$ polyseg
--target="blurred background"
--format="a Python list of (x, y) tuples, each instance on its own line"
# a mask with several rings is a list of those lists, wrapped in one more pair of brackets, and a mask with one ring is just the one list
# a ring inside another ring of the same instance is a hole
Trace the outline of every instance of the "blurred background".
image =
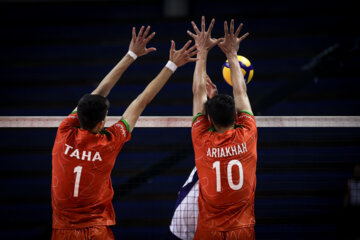
[[(131, 28), (149, 25), (156, 35), (148, 46), (157, 48), (156, 52), (140, 58), (130, 67), (110, 94), (110, 116), (120, 116), (131, 102), (167, 63), (171, 39), (179, 49), (189, 38), (185, 30), (192, 30), (191, 19), (199, 25), (201, 16), (216, 19), (212, 37), (223, 37), (223, 21), (235, 18), (235, 24), (244, 23), (243, 32), (250, 32), (250, 36), (242, 42), (239, 52), (250, 60), (255, 70), (253, 79), (247, 88), (255, 116), (360, 116), (359, 73), (359, 21), (355, 1), (328, 2), (323, 0), (285, 1), (139, 0), (105, 1), (5, 1), (0, 2), (0, 95), (3, 99), (0, 103), (2, 116), (65, 116), (72, 111), (83, 94), (91, 92), (127, 51), (131, 36)], [(259, 128), (258, 145), (257, 187), (255, 205), (256, 239), (350, 239), (349, 232), (360, 229), (355, 226), (359, 221), (348, 221), (347, 182), (353, 175), (353, 169), (360, 161), (360, 128)], [(112, 228), (117, 239), (166, 239), (178, 192), (195, 164), (189, 128), (139, 128), (134, 130), (132, 140), (125, 145), (118, 158), (112, 174), (115, 196), (113, 201), (118, 224)], [(2, 128), (0, 144), (0, 239), (49, 239), (51, 232), (51, 151), (56, 133), (56, 128)], [(148, 116), (190, 116), (192, 112), (192, 76), (195, 65), (191, 63), (178, 69), (144, 113)], [(233, 89), (222, 80), (221, 69), (226, 58), (217, 47), (209, 53), (207, 72), (221, 92), (231, 94)]]

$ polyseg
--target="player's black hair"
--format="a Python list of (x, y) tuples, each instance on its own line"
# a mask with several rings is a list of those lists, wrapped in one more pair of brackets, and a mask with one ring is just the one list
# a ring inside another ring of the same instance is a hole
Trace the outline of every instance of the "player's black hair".
[(226, 127), (230, 126), (234, 124), (235, 116), (235, 105), (233, 97), (229, 95), (225, 94), (219, 94), (208, 100), (205, 104), (205, 110), (212, 120), (216, 125), (222, 127)]
[(100, 95), (97, 95), (85, 94), (79, 101), (77, 108), (77, 111), (80, 124), (80, 127), (84, 129), (91, 130), (100, 122), (104, 120), (107, 114), (108, 109), (110, 105), (108, 99)]

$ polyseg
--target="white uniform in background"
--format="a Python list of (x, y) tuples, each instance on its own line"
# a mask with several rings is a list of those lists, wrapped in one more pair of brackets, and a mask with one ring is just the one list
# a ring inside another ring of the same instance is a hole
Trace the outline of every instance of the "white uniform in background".
[(198, 207), (199, 186), (197, 170), (195, 166), (189, 177), (183, 186), (180, 190), (178, 194), (178, 198), (175, 205), (175, 211), (171, 223), (170, 227), (170, 231), (177, 237), (183, 240), (192, 240), (196, 231), (198, 215), (199, 210)]

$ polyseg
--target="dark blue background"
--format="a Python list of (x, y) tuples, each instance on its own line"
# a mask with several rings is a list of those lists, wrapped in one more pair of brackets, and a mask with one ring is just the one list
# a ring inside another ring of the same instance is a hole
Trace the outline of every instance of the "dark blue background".
[[(223, 21), (235, 18), (235, 24), (244, 23), (243, 31), (249, 31), (250, 35), (240, 46), (239, 54), (249, 58), (255, 69), (253, 81), (247, 87), (255, 116), (360, 115), (359, 78), (358, 68), (359, 62), (357, 14), (351, 0), (334, 3), (323, 1), (208, 1), (198, 0), (189, 2), (189, 16), (181, 18), (164, 18), (162, 1), (48, 2), (0, 3), (0, 76), (1, 116), (65, 116), (71, 112), (82, 95), (92, 91), (101, 80), (128, 50), (132, 26), (150, 25), (157, 34), (148, 46), (157, 47), (157, 51), (139, 59), (129, 68), (109, 96), (111, 104), (109, 115), (120, 116), (129, 104), (157, 74), (167, 62), (171, 39), (179, 49), (189, 38), (185, 30), (191, 30), (191, 19), (199, 23), (201, 15), (216, 19), (213, 37), (223, 36)], [(257, 239), (342, 239), (346, 228), (343, 206), (343, 198), (347, 179), (351, 176), (353, 167), (359, 160), (360, 128), (259, 128), (257, 184), (255, 207)], [(115, 193), (114, 205), (118, 224), (112, 228), (117, 239), (165, 239), (178, 192), (194, 165), (190, 129), (134, 129), (132, 141), (125, 145), (117, 160), (112, 176)], [(0, 158), (0, 239), (49, 239), (51, 231), (51, 150), (57, 129), (1, 129)], [(189, 116), (192, 111), (192, 78), (194, 64), (190, 63), (178, 70), (142, 115)], [(226, 58), (217, 47), (209, 55), (207, 71), (220, 91), (231, 94), (232, 90), (222, 79), (221, 67)], [(312, 66), (305, 71), (304, 66)]]

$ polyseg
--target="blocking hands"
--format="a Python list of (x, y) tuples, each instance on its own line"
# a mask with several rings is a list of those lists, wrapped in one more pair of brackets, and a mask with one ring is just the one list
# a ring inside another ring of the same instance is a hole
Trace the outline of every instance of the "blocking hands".
[(133, 27), (132, 32), (132, 38), (130, 43), (129, 50), (136, 54), (138, 57), (141, 56), (145, 55), (151, 52), (156, 51), (156, 48), (152, 47), (151, 48), (147, 48), (146, 46), (151, 39), (155, 36), (155, 32), (154, 32), (149, 35), (150, 27), (148, 25), (144, 33), (145, 26), (142, 26), (139, 31), (138, 35), (136, 35), (136, 31), (135, 27)]
[[(240, 42), (244, 40), (249, 34), (248, 32), (239, 37), (243, 24), (241, 23), (234, 33), (234, 20), (232, 19), (230, 23), (230, 32), (227, 21), (224, 22), (224, 37), (218, 39), (210, 37), (216, 19), (212, 19), (208, 28), (206, 31), (205, 17), (202, 15), (201, 24), (201, 29), (199, 29), (193, 20), (191, 23), (195, 32), (187, 31), (188, 35), (194, 39), (195, 43), (193, 47), (189, 48), (191, 41), (186, 43), (180, 50), (175, 50), (175, 42), (171, 41), (170, 60), (174, 62), (177, 66), (181, 66), (188, 62), (193, 62), (197, 60), (196, 58), (192, 58), (197, 52), (195, 48), (200, 52), (209, 51), (217, 44), (223, 52), (227, 55), (229, 54), (236, 55), (239, 49)], [(155, 36), (155, 32), (149, 34), (150, 30), (150, 25), (146, 29), (143, 25), (137, 34), (134, 26), (132, 30), (132, 38), (130, 43), (129, 50), (133, 52), (138, 56), (142, 56), (157, 50), (153, 47), (147, 48), (148, 42)]]
[(197, 58), (192, 58), (193, 56), (197, 54), (198, 50), (195, 48), (198, 46), (194, 45), (191, 47), (189, 47), (192, 41), (190, 39), (181, 49), (177, 50), (175, 48), (175, 43), (172, 39), (171, 43), (170, 54), (169, 60), (173, 62), (177, 67), (179, 67), (189, 62), (194, 62), (198, 60)]
[(229, 32), (227, 20), (224, 23), (224, 31), (225, 35), (218, 44), (218, 45), (223, 52), (227, 55), (231, 54), (232, 55), (237, 55), (238, 49), (239, 51), (240, 42), (244, 40), (249, 34), (248, 32), (244, 34), (240, 37), (238, 37), (242, 28), (243, 24), (241, 22), (234, 34), (234, 19), (232, 19), (230, 25), (230, 30)]
[(195, 34), (187, 30), (188, 35), (189, 35), (194, 39), (199, 51), (208, 51), (216, 45), (218, 45), (223, 52), (227, 55), (229, 54), (233, 54), (237, 55), (239, 48), (240, 42), (244, 40), (249, 34), (248, 32), (239, 37), (240, 32), (242, 28), (243, 24), (241, 23), (238, 27), (234, 33), (234, 19), (231, 20), (230, 25), (230, 32), (227, 21), (224, 22), (224, 37), (217, 39), (211, 37), (211, 33), (216, 19), (212, 19), (212, 20), (207, 30), (205, 24), (205, 18), (206, 17), (202, 16), (201, 23), (201, 29), (200, 31), (193, 21), (191, 23), (195, 32)]
[(190, 30), (187, 31), (188, 35), (192, 37), (195, 41), (195, 43), (198, 47), (197, 48), (200, 52), (203, 51), (208, 51), (211, 49), (221, 41), (221, 39), (212, 38), (211, 35), (212, 30), (216, 19), (212, 19), (212, 20), (207, 30), (206, 29), (205, 22), (205, 18), (206, 17), (202, 16), (201, 25), (201, 29), (200, 31), (194, 22), (193, 20), (191, 23), (195, 32), (195, 34), (189, 31)]

